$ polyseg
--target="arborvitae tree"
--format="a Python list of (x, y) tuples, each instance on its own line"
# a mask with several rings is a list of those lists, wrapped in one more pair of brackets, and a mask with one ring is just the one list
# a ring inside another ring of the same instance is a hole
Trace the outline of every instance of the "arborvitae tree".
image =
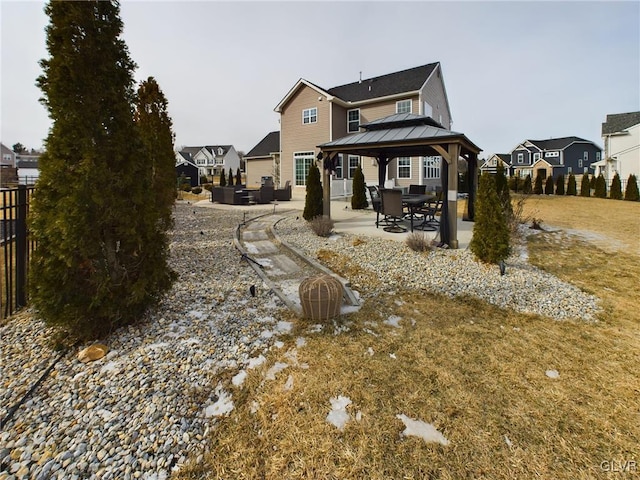
[(596, 186), (596, 181), (597, 177), (595, 175), (591, 175), (590, 184), (590, 189), (591, 189), (595, 190)]
[(231, 167), (229, 168), (228, 177), (228, 185), (233, 187), (234, 183), (233, 171)]
[(101, 337), (119, 326), (135, 322), (171, 286), (172, 275), (164, 262), (164, 245), (148, 245), (161, 237), (164, 211), (157, 212), (158, 204), (165, 204), (165, 197), (149, 200), (151, 181), (157, 182), (164, 191), (164, 157), (157, 165), (163, 172), (154, 177), (145, 142), (134, 120), (135, 95), (133, 73), (135, 65), (121, 36), (123, 26), (119, 16), (119, 4), (115, 1), (96, 2), (51, 2), (44, 8), (51, 21), (46, 30), (49, 58), (40, 62), (43, 72), (36, 82), (44, 94), (42, 100), (53, 123), (46, 141), (46, 151), (39, 159), (40, 174), (32, 208), (31, 231), (38, 244), (32, 259), (30, 284), (32, 302), (39, 315), (49, 324), (60, 326), (69, 338), (89, 339)]
[(554, 184), (553, 177), (551, 176), (546, 177), (544, 192), (547, 195), (552, 195), (554, 192)]
[(368, 206), (368, 202), (366, 196), (366, 189), (364, 177), (362, 170), (359, 165), (354, 172), (353, 181), (353, 194), (351, 198), (351, 205), (354, 210), (360, 209), (364, 209)]
[(528, 173), (524, 180), (522, 189), (523, 193), (527, 194), (531, 194), (532, 192), (532, 186), (531, 177)]
[(543, 181), (542, 177), (540, 173), (538, 173), (535, 180), (535, 184), (534, 186), (533, 193), (537, 195), (540, 195), (545, 192), (543, 192)]
[(607, 196), (606, 186), (606, 182), (602, 173), (600, 173), (596, 180), (595, 191), (594, 196), (598, 198), (606, 198)]
[(590, 179), (588, 174), (584, 174), (582, 178), (581, 183), (580, 196), (586, 197), (590, 197), (591, 183)]
[(509, 188), (515, 192), (513, 193), (517, 193), (522, 190), (521, 182), (519, 176), (515, 175), (509, 178)]
[(220, 173), (219, 186), (223, 187), (227, 186), (227, 183), (224, 169), (221, 169)]
[(635, 175), (631, 174), (628, 179), (625, 191), (625, 200), (630, 201), (637, 201), (640, 199), (640, 195), (637, 182), (637, 179)]
[[(175, 199), (175, 170), (174, 137), (172, 122), (168, 112), (168, 101), (154, 78), (150, 76), (146, 81), (142, 82), (138, 89), (135, 120), (143, 144), (144, 152), (143, 161), (147, 162), (149, 178), (149, 192), (155, 203), (155, 212), (162, 230), (158, 232), (162, 237), (166, 237), (166, 230), (172, 226), (172, 209)], [(165, 245), (167, 239), (163, 238), (160, 244)]]
[(577, 187), (575, 177), (572, 172), (568, 177), (567, 186), (567, 190), (566, 194), (569, 195), (576, 196), (577, 194)]
[(323, 214), (323, 190), (321, 181), (319, 168), (313, 163), (311, 164), (306, 181), (306, 189), (305, 206), (303, 212), (303, 218), (308, 221), (318, 216)]
[(510, 252), (510, 236), (506, 218), (502, 211), (493, 176), (485, 172), (480, 178), (475, 208), (475, 219), (472, 239), (469, 246), (477, 258), (483, 262), (496, 264), (507, 258)]
[(501, 163), (497, 168), (495, 179), (496, 189), (502, 208), (503, 212), (507, 219), (510, 219), (513, 215), (513, 211), (508, 183), (508, 181), (505, 175), (505, 171), (504, 167)]
[(616, 173), (613, 178), (612, 180), (609, 197), (612, 199), (616, 199), (621, 200), (622, 198), (621, 181), (618, 173)]
[(555, 194), (558, 195), (564, 195), (565, 193), (565, 181), (564, 176), (563, 174), (559, 174), (556, 180)]
[(242, 185), (242, 176), (240, 168), (238, 166), (236, 173), (236, 180), (235, 184), (238, 186)]

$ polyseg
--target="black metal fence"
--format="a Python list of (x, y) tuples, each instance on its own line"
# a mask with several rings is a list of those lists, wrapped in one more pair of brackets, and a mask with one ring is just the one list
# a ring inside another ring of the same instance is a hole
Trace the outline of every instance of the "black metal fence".
[(0, 280), (0, 318), (8, 317), (20, 308), (27, 305), (27, 288), (29, 261), (31, 255), (35, 247), (35, 242), (30, 238), (27, 224), (30, 202), (35, 187), (21, 185), (16, 188), (4, 189), (0, 191), (1, 206), (0, 229), (0, 244), (2, 259), (0, 266), (1, 271)]

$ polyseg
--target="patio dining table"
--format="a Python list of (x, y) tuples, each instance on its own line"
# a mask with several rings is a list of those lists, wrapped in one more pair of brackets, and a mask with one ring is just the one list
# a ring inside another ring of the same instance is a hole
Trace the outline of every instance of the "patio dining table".
[(419, 194), (402, 194), (402, 200), (403, 204), (407, 209), (410, 220), (411, 233), (414, 229), (414, 224), (413, 222), (415, 214), (418, 209), (426, 204), (435, 200), (436, 196), (435, 195)]

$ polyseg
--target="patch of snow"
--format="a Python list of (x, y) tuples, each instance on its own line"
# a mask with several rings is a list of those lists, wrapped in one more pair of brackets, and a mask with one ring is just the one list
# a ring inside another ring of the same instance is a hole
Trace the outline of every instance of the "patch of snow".
[(267, 330), (261, 332), (260, 337), (264, 339), (268, 339), (274, 336), (275, 332)]
[(355, 420), (358, 421), (358, 422), (362, 420), (362, 412), (360, 411), (358, 411), (355, 416)]
[(300, 348), (306, 345), (306, 339), (303, 337), (298, 337), (296, 340), (296, 347)]
[(259, 323), (271, 323), (275, 320), (274, 317), (270, 316), (266, 316), (262, 317), (259, 317), (255, 320)]
[(360, 310), (362, 305), (355, 305), (353, 306), (349, 305), (345, 305), (341, 307), (340, 311), (341, 315), (344, 315), (357, 312)]
[(274, 346), (279, 349), (283, 348), (285, 344), (281, 341), (276, 341), (275, 343), (274, 341)]
[(205, 418), (218, 417), (227, 415), (233, 410), (234, 406), (231, 395), (223, 389), (222, 384), (219, 382), (215, 390), (215, 395), (219, 398), (216, 402), (206, 407), (204, 411)]
[(119, 362), (113, 361), (108, 362), (108, 363), (101, 367), (100, 373), (118, 373), (120, 370), (120, 366)]
[(393, 301), (395, 302), (394, 303), (399, 306), (401, 306), (405, 303), (401, 300), (397, 299)]
[(206, 316), (205, 313), (197, 310), (192, 310), (188, 312), (188, 315), (192, 317), (197, 319), (201, 319), (205, 317)]
[(236, 374), (232, 379), (232, 384), (237, 387), (241, 386), (244, 382), (248, 374), (245, 370), (242, 370)]
[(369, 334), (375, 337), (378, 337), (379, 335), (373, 331), (369, 329), (365, 328), (363, 330), (364, 332)]
[(247, 253), (254, 254), (260, 253), (257, 247), (254, 244), (250, 243), (245, 243), (245, 247), (247, 251)]
[(310, 326), (308, 330), (311, 333), (318, 333), (322, 331), (323, 329), (323, 325), (321, 324), (316, 324), (311, 326)]
[(342, 431), (346, 423), (350, 420), (350, 416), (346, 410), (346, 407), (352, 403), (348, 397), (338, 396), (337, 398), (333, 397), (330, 400), (331, 406), (331, 410), (327, 416), (326, 420), (337, 428)]
[(547, 377), (551, 378), (552, 379), (556, 379), (560, 376), (558, 371), (556, 370), (547, 370), (545, 373)]
[(504, 439), (507, 446), (511, 448), (513, 447), (513, 443), (512, 442), (508, 437), (507, 435), (504, 435)]
[(258, 402), (254, 400), (251, 404), (250, 411), (251, 414), (255, 414), (259, 409), (259, 404)]
[(417, 436), (427, 442), (439, 443), (445, 446), (449, 445), (450, 442), (431, 424), (419, 420), (415, 420), (403, 414), (399, 414), (395, 416), (402, 421), (406, 427), (402, 434), (406, 436)]
[(395, 359), (393, 360), (397, 359), (396, 355), (393, 353), (391, 353), (389, 354), (390, 358)]
[(267, 372), (266, 371), (265, 378), (268, 380), (274, 380), (276, 375), (276, 374), (280, 372), (288, 367), (288, 364), (283, 362), (276, 362), (272, 367), (271, 366)]
[(294, 384), (293, 376), (290, 374), (288, 377), (286, 382), (282, 390), (289, 391), (293, 389), (293, 382)]
[(374, 354), (374, 351), (372, 347), (369, 347), (367, 351), (367, 353), (371, 356), (375, 355)]
[(293, 323), (284, 321), (278, 321), (275, 328), (277, 333), (284, 334), (290, 333), (293, 327)]
[(252, 358), (249, 359), (247, 367), (248, 369), (252, 369), (265, 363), (266, 359), (263, 355), (259, 355), (258, 357)]
[(388, 319), (384, 321), (385, 324), (398, 328), (400, 327), (399, 322), (401, 319), (401, 317), (394, 315), (393, 315), (388, 318)]

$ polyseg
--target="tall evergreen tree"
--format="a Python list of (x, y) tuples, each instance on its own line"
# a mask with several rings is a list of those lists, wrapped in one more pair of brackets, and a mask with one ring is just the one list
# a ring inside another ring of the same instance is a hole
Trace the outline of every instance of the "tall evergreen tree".
[(354, 172), (353, 181), (353, 194), (351, 200), (351, 205), (353, 210), (360, 209), (364, 209), (368, 206), (368, 202), (366, 196), (366, 187), (364, 177), (362, 170), (359, 165)]
[(303, 218), (308, 221), (318, 216), (323, 214), (323, 192), (319, 169), (315, 163), (311, 164), (306, 181), (306, 189), (305, 206), (303, 212)]
[(227, 183), (224, 169), (221, 169), (220, 173), (219, 186), (222, 187), (227, 186)]
[(591, 196), (590, 195), (591, 186), (591, 182), (588, 174), (584, 174), (581, 181), (580, 196), (587, 197)]
[(607, 197), (607, 193), (606, 182), (601, 172), (598, 177), (596, 179), (594, 196), (598, 198), (605, 198)]
[(559, 174), (556, 180), (556, 184), (555, 193), (557, 195), (564, 195), (565, 193), (565, 181), (564, 176), (563, 174)]
[(523, 193), (527, 194), (531, 194), (532, 192), (531, 176), (528, 174), (525, 178), (524, 180), (522, 189)]
[(543, 194), (543, 181), (542, 177), (540, 173), (539, 172), (536, 176), (533, 191), (534, 194), (539, 195)]
[(240, 168), (238, 167), (236, 171), (236, 179), (235, 184), (238, 186), (242, 185), (242, 176)]
[(553, 177), (549, 175), (546, 179), (545, 183), (544, 192), (547, 195), (552, 195), (554, 192), (554, 184)]
[(493, 176), (485, 172), (480, 178), (477, 196), (472, 240), (469, 245), (470, 249), (478, 259), (484, 262), (496, 264), (507, 258), (510, 252), (510, 236), (506, 218), (502, 211)]
[[(60, 326), (73, 337), (86, 339), (99, 337), (122, 325), (134, 322), (171, 286), (172, 274), (163, 262), (154, 264), (162, 254), (147, 243), (158, 238), (157, 203), (148, 198), (150, 183), (154, 178), (150, 164), (146, 160), (145, 146), (134, 120), (135, 96), (133, 73), (135, 65), (121, 36), (123, 26), (119, 16), (119, 4), (115, 1), (96, 2), (51, 2), (44, 8), (51, 21), (46, 29), (49, 58), (40, 62), (44, 73), (36, 80), (44, 95), (42, 99), (52, 121), (52, 127), (46, 140), (46, 152), (39, 158), (40, 175), (33, 203), (31, 228), (38, 245), (33, 258), (31, 272), (31, 299), (40, 316), (49, 324)], [(165, 183), (157, 175), (154, 181)]]
[(622, 196), (621, 181), (618, 173), (616, 173), (613, 178), (612, 181), (610, 191), (610, 195), (609, 195), (611, 199), (616, 199), (621, 200)]
[(495, 179), (496, 189), (502, 208), (503, 212), (509, 222), (512, 217), (513, 215), (513, 208), (511, 202), (510, 192), (508, 183), (508, 179), (506, 178), (504, 165), (500, 164), (497, 168)]
[(631, 174), (628, 179), (625, 191), (625, 200), (630, 201), (638, 201), (640, 198), (640, 193), (638, 187), (637, 178), (635, 175)]
[(228, 182), (229, 186), (233, 186), (234, 184), (234, 182), (233, 171), (231, 167), (229, 168), (228, 177)]
[(567, 186), (567, 190), (566, 194), (568, 195), (575, 196), (577, 195), (577, 187), (575, 177), (572, 172), (568, 177)]

